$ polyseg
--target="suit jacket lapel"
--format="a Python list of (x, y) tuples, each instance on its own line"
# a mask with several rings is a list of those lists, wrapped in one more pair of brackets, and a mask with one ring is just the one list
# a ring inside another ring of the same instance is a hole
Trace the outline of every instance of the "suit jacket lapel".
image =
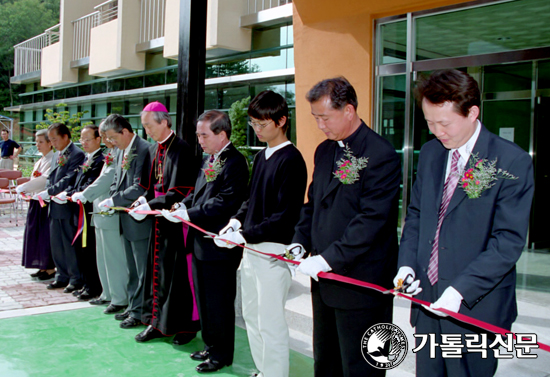
[(123, 176), (122, 178), (123, 172), (122, 165), (123, 155), (124, 151), (119, 149), (117, 152), (116, 161), (116, 171), (117, 181), (116, 185), (117, 191), (120, 186), (123, 180)]
[(333, 165), (335, 151), (338, 146), (337, 142), (333, 142), (329, 144), (327, 152), (322, 157), (323, 160), (320, 162), (320, 166), (328, 167), (321, 170), (321, 174), (320, 181), (323, 186), (321, 201), (327, 196), (341, 183), (338, 179), (334, 177), (332, 169)]

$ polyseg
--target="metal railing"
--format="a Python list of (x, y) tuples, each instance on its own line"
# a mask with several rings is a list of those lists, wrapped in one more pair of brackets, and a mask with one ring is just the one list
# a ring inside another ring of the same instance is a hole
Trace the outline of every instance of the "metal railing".
[(41, 70), (41, 52), (43, 48), (59, 41), (59, 23), (39, 35), (18, 44), (14, 46), (14, 76), (17, 76)]
[(164, 28), (165, 10), (166, 0), (141, 0), (140, 25), (140, 38), (139, 43), (147, 42), (164, 36)]
[(292, 0), (248, 0), (248, 14), (251, 14), (256, 13), (261, 11), (279, 6), (285, 5), (289, 3), (292, 3)]
[(109, 0), (93, 8), (98, 12), (96, 17), (96, 21), (94, 26), (98, 26), (118, 18), (118, 0)]
[(91, 29), (96, 26), (97, 20), (100, 12), (97, 11), (82, 17), (72, 22), (73, 26), (73, 56), (72, 60), (78, 60), (90, 56), (90, 47)]

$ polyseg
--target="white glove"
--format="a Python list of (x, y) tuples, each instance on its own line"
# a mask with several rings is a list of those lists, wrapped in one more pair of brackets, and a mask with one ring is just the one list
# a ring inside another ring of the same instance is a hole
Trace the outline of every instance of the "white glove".
[(98, 207), (100, 211), (104, 211), (105, 212), (109, 211), (111, 207), (114, 207), (114, 203), (112, 198), (108, 198), (98, 203)]
[(190, 221), (187, 211), (184, 206), (183, 208), (185, 209), (179, 209), (171, 212), (171, 211), (164, 209), (161, 210), (161, 214), (169, 221), (176, 223), (181, 221), (180, 219), (176, 218), (176, 216), (181, 218), (187, 221)]
[(228, 223), (225, 227), (220, 230), (219, 234), (220, 236), (223, 234), (230, 232), (235, 232), (241, 229), (242, 225), (240, 221), (232, 218), (233, 219), (230, 219)]
[(129, 215), (133, 217), (135, 220), (140, 221), (144, 219), (147, 215), (145, 214), (137, 214), (136, 211), (150, 211), (151, 209), (148, 203), (146, 203), (144, 204), (138, 205), (138, 206), (132, 209), (129, 213)]
[(300, 272), (318, 281), (318, 277), (317, 275), (321, 272), (327, 272), (332, 269), (321, 255), (312, 256), (307, 258), (300, 263), (297, 269)]
[(31, 198), (38, 201), (38, 197), (41, 197), (44, 201), (48, 201), (50, 200), (50, 196), (46, 190), (45, 190), (37, 194), (36, 194)]
[(51, 198), (55, 203), (60, 204), (66, 204), (67, 202), (67, 193), (64, 191), (52, 197)]
[(461, 294), (455, 289), (451, 285), (445, 289), (445, 290), (439, 299), (429, 307), (425, 305), (423, 305), (426, 309), (439, 316), (447, 318), (448, 314), (439, 311), (440, 308), (449, 310), (456, 313), (459, 311), (463, 298)]
[(399, 270), (393, 281), (394, 287), (398, 287), (398, 282), (401, 278), (403, 280), (404, 292), (400, 292), (412, 296), (416, 295), (422, 291), (422, 288), (419, 287), (420, 284), (420, 280), (415, 280), (415, 274), (414, 270), (410, 267), (406, 266), (402, 266)]
[(135, 208), (139, 206), (147, 203), (147, 201), (145, 197), (144, 196), (140, 196), (130, 207), (131, 208)]
[[(246, 241), (239, 230), (234, 232), (229, 232), (216, 236), (214, 239), (215, 244), (219, 247), (229, 248), (233, 248), (237, 245), (234, 244), (242, 244), (246, 243)], [(234, 243), (229, 243), (225, 241), (230, 241)]]
[(76, 192), (78, 193), (74, 193), (71, 197), (71, 200), (76, 203), (79, 199), (82, 203), (82, 204), (86, 204), (87, 203), (87, 199), (86, 198), (83, 194), (82, 192)]

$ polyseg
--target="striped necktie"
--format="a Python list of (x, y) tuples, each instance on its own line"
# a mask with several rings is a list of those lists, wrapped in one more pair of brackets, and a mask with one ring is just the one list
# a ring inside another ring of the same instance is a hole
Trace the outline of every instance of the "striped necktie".
[(428, 269), (428, 279), (433, 286), (438, 280), (438, 262), (439, 240), (439, 235), (442, 223), (446, 212), (456, 187), (457, 187), (459, 177), (458, 170), (458, 161), (460, 157), (458, 150), (455, 150), (452, 156), (451, 167), (450, 173), (447, 178), (444, 186), (442, 199), (440, 204), (438, 222), (434, 241), (432, 245), (432, 249)]

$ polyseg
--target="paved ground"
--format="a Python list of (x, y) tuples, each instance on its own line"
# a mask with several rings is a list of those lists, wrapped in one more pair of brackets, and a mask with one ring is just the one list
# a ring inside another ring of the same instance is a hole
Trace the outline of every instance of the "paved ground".
[(24, 228), (24, 220), (26, 215), (22, 212), (19, 216), (19, 226), (15, 226), (14, 222), (10, 222), (9, 212), (0, 216), (0, 311), (19, 309), (74, 302), (78, 301), (74, 296), (62, 293), (62, 290), (47, 290), (46, 286), (50, 281), (41, 281), (31, 278), (29, 274), (35, 272), (37, 269), (26, 269), (21, 265), (22, 253), (22, 243)]

